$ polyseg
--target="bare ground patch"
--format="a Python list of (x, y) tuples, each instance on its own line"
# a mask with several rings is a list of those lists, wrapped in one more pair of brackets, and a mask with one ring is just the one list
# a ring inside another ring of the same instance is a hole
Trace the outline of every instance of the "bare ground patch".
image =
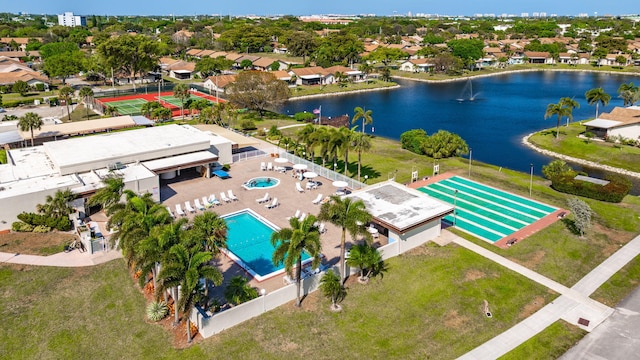
[(70, 233), (58, 232), (51, 232), (42, 234), (38, 233), (33, 233), (14, 232), (0, 235), (0, 252), (16, 253), (34, 255), (50, 255), (62, 251), (65, 244), (75, 239), (75, 235)]
[(520, 319), (524, 319), (530, 316), (534, 313), (540, 309), (545, 305), (545, 301), (543, 297), (541, 296), (536, 296), (534, 299), (523, 307), (518, 316)]
[(465, 281), (472, 281), (480, 279), (486, 277), (486, 274), (483, 272), (479, 270), (475, 269), (470, 269), (472, 270), (468, 270), (465, 274)]
[(544, 259), (546, 255), (546, 252), (542, 250), (539, 250), (535, 252), (526, 260), (528, 261), (522, 261), (521, 264), (526, 267), (530, 269), (534, 269), (540, 264), (541, 264)]
[(449, 328), (456, 329), (460, 329), (464, 327), (468, 323), (469, 319), (468, 317), (458, 314), (457, 310), (450, 310), (445, 316), (444, 325), (448, 327)]

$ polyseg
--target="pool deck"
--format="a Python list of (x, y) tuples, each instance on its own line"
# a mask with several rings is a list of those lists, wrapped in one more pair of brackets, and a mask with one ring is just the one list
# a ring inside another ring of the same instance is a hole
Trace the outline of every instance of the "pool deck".
[[(317, 216), (320, 210), (320, 205), (315, 205), (311, 202), (321, 193), (324, 197), (334, 194), (336, 190), (331, 181), (320, 177), (313, 179), (320, 183), (316, 190), (310, 190), (300, 193), (295, 189), (295, 183), (299, 181), (292, 176), (291, 163), (285, 164), (289, 170), (285, 173), (274, 171), (264, 171), (260, 169), (260, 162), (273, 162), (274, 158), (267, 156), (233, 163), (228, 173), (232, 178), (222, 179), (217, 177), (207, 178), (198, 176), (194, 170), (182, 171), (180, 176), (174, 180), (161, 180), (161, 202), (175, 213), (175, 205), (180, 203), (184, 211), (184, 202), (189, 201), (194, 206), (194, 199), (200, 199), (213, 193), (219, 201), (221, 192), (232, 190), (239, 200), (209, 208), (204, 211), (214, 211), (220, 215), (226, 214), (249, 208), (268, 220), (280, 228), (290, 227), (286, 218), (295, 214), (296, 210)], [(326, 232), (321, 236), (322, 244), (323, 264), (338, 264), (340, 252), (340, 229), (326, 222)], [(227, 256), (222, 255), (216, 260), (219, 268), (223, 274), (225, 281), (236, 275), (242, 275), (252, 278), (247, 272)], [(242, 185), (248, 180), (255, 177), (268, 177), (277, 178), (281, 181), (278, 186), (272, 188), (247, 190)], [(279, 275), (272, 278), (259, 282), (254, 279), (250, 280), (251, 285), (260, 289), (264, 289), (268, 292), (284, 287), (283, 275)], [(266, 209), (265, 203), (259, 204), (255, 200), (262, 197), (267, 191), (271, 198), (277, 197), (279, 204), (275, 209)], [(387, 244), (387, 238), (381, 235), (373, 245), (380, 246)], [(348, 236), (347, 241), (347, 249), (354, 244)], [(197, 211), (193, 214), (186, 214), (189, 219), (203, 211)], [(307, 180), (303, 180), (303, 188)]]
[[(493, 243), (492, 244), (503, 249), (509, 248), (509, 247), (560, 220), (570, 213), (568, 210), (559, 208), (555, 211), (529, 225), (528, 225), (513, 233)], [(407, 185), (412, 188), (416, 189), (448, 179), (456, 176), (476, 181), (452, 172), (447, 172), (423, 179)], [(508, 192), (502, 189), (495, 189), (525, 198), (524, 196)]]

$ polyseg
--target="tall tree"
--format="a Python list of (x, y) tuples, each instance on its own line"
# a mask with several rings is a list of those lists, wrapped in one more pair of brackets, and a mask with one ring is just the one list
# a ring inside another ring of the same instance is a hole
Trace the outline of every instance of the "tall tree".
[(120, 202), (125, 185), (122, 176), (116, 175), (109, 175), (102, 180), (105, 186), (97, 190), (89, 199), (86, 203), (90, 206), (101, 205), (103, 209), (108, 210), (112, 206)]
[(277, 79), (272, 73), (259, 71), (243, 71), (237, 75), (235, 81), (227, 86), (226, 90), (229, 100), (240, 108), (247, 108), (258, 111), (262, 117), (266, 110), (277, 106), (281, 104), (289, 98), (290, 94), (288, 86), (285, 82)]
[(368, 244), (358, 244), (350, 249), (350, 255), (346, 262), (350, 266), (354, 266), (360, 268), (360, 276), (358, 280), (361, 283), (368, 283), (369, 278), (378, 274), (382, 275), (382, 271), (386, 271), (385, 265), (377, 265), (383, 262), (382, 257), (376, 248)]
[(190, 97), (191, 96), (189, 88), (187, 84), (180, 83), (175, 86), (173, 90), (173, 96), (177, 98), (181, 101), (181, 115), (184, 120), (184, 105), (185, 103)]
[(301, 307), (301, 283), (302, 255), (305, 251), (312, 259), (312, 267), (318, 267), (321, 260), (321, 248), (320, 235), (318, 228), (315, 224), (317, 220), (314, 215), (308, 215), (302, 222), (298, 218), (292, 217), (289, 222), (291, 228), (284, 228), (273, 233), (271, 237), (271, 242), (275, 249), (272, 258), (274, 264), (284, 264), (285, 270), (291, 277), (294, 266), (296, 271), (295, 275), (297, 288), (297, 301), (296, 306)]
[(159, 283), (158, 290), (163, 291), (171, 287), (180, 287), (180, 293), (175, 304), (175, 312), (181, 311), (183, 314), (183, 319), (186, 320), (188, 342), (192, 341), (190, 322), (190, 316), (193, 309), (196, 304), (201, 298), (201, 293), (200, 279), (204, 278), (219, 286), (224, 278), (217, 268), (209, 264), (212, 256), (210, 252), (199, 251), (198, 247), (188, 248), (184, 244), (180, 243), (171, 247), (167, 256), (163, 262), (163, 267), (159, 274)]
[(195, 67), (195, 71), (202, 73), (203, 78), (211, 76), (215, 74), (220, 74), (224, 70), (230, 69), (233, 65), (234, 61), (230, 60), (223, 56), (220, 56), (215, 58), (205, 57), (197, 61)]
[(573, 109), (576, 108), (580, 108), (580, 104), (572, 98), (566, 97), (564, 97), (560, 99), (559, 104), (569, 109), (569, 116), (567, 116), (567, 121), (566, 126), (568, 126), (571, 119), (572, 120), (573, 119), (572, 114)]
[(87, 121), (89, 118), (89, 106), (90, 102), (94, 95), (93, 91), (90, 87), (86, 86), (81, 88), (79, 92), (79, 96), (83, 99), (83, 102), (85, 106)]
[(133, 36), (127, 35), (122, 35), (116, 37), (110, 38), (99, 45), (96, 50), (99, 55), (103, 57), (106, 66), (110, 67), (116, 71), (121, 71), (126, 73), (132, 81), (135, 90), (135, 76), (151, 70), (156, 66), (160, 51), (159, 47), (159, 43), (144, 35), (137, 35)]
[(318, 47), (318, 42), (317, 37), (314, 33), (305, 31), (297, 31), (292, 33), (286, 38), (285, 43), (287, 50), (291, 55), (296, 56), (302, 56), (303, 60), (303, 64), (306, 64), (306, 59), (314, 53)]
[(356, 122), (360, 119), (362, 119), (362, 123), (361, 132), (363, 133), (365, 132), (365, 128), (367, 124), (372, 124), (373, 122), (372, 114), (372, 110), (365, 110), (364, 108), (358, 106), (358, 107), (354, 108), (354, 115), (352, 120), (352, 124), (356, 124), (357, 126)]
[(576, 197), (568, 198), (569, 207), (573, 215), (574, 219), (574, 225), (582, 238), (591, 225), (591, 221), (592, 211), (588, 204), (581, 200)]
[(225, 300), (234, 305), (238, 305), (244, 302), (249, 301), (253, 299), (258, 297), (258, 293), (256, 289), (250, 286), (248, 279), (241, 275), (238, 275), (231, 278), (226, 286), (224, 293)]
[(33, 133), (34, 129), (40, 130), (43, 124), (41, 117), (37, 114), (33, 112), (28, 112), (23, 115), (25, 116), (20, 117), (17, 125), (21, 131), (30, 131), (31, 137), (31, 146), (34, 146), (34, 135)]
[(356, 151), (358, 155), (358, 181), (361, 181), (361, 164), (362, 166), (361, 155), (362, 153), (368, 151), (371, 147), (371, 143), (369, 138), (366, 134), (359, 132), (353, 132), (353, 135), (351, 139), (351, 145), (352, 149)]
[(346, 235), (348, 231), (353, 238), (361, 235), (368, 239), (370, 238), (370, 234), (366, 231), (365, 224), (371, 221), (372, 216), (366, 209), (365, 203), (361, 200), (354, 200), (348, 197), (342, 198), (336, 195), (332, 195), (329, 202), (323, 204), (318, 217), (320, 221), (327, 221), (341, 229), (340, 260), (340, 275), (343, 282), (346, 276), (345, 271), (345, 267)]
[(585, 93), (585, 97), (589, 105), (596, 104), (596, 109), (595, 118), (598, 118), (598, 114), (599, 104), (601, 104), (604, 106), (608, 105), (611, 98), (611, 96), (604, 91), (602, 87), (591, 89)]
[(63, 190), (58, 190), (53, 196), (49, 195), (46, 196), (46, 204), (38, 204), (37, 209), (38, 212), (47, 216), (56, 218), (59, 217), (67, 217), (73, 210), (69, 204), (76, 196), (68, 189)]
[(564, 106), (560, 103), (552, 103), (547, 106), (544, 117), (546, 119), (555, 115), (557, 115), (556, 138), (560, 137), (559, 136), (559, 129), (561, 118), (565, 116), (571, 119), (571, 110), (567, 107)]
[(68, 53), (56, 54), (43, 60), (43, 70), (48, 76), (54, 78), (54, 77), (61, 78), (63, 85), (66, 84), (66, 79), (77, 74), (84, 69), (85, 61), (85, 54), (79, 50), (77, 50)]
[[(197, 239), (199, 239), (205, 243), (206, 251), (212, 252), (211, 253), (214, 258), (218, 256), (221, 250), (227, 248), (227, 224), (224, 219), (213, 212), (207, 211), (194, 217), (193, 222), (192, 231)], [(208, 281), (205, 281), (205, 295), (208, 295), (209, 285)]]
[(75, 92), (73, 88), (69, 86), (65, 86), (61, 88), (60, 88), (58, 92), (59, 96), (64, 100), (66, 105), (68, 116), (68, 120), (71, 121), (70, 110), (70, 104), (72, 97), (73, 93)]
[(624, 83), (619, 86), (618, 91), (619, 97), (623, 99), (623, 107), (629, 106), (633, 106), (636, 101), (640, 100), (640, 89), (637, 85), (636, 87), (633, 82), (627, 83), (629, 84)]

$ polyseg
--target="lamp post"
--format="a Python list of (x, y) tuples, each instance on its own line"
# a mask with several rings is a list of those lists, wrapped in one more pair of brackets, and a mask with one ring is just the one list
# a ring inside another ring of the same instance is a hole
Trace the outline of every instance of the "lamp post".
[(534, 167), (533, 169), (533, 165), (531, 162), (530, 167), (530, 198), (532, 195), (532, 185), (533, 177), (533, 173)]
[(457, 200), (457, 195), (458, 191), (456, 188), (454, 191), (454, 210), (453, 214), (454, 216), (454, 220), (453, 225), (456, 226), (457, 214), (457, 206), (456, 208)]
[(265, 301), (266, 297), (266, 289), (262, 288), (260, 292), (263, 299), (263, 312), (266, 312), (266, 303), (265, 305), (266, 299)]
[(471, 174), (472, 157), (472, 148), (469, 148), (469, 166), (468, 175), (470, 178)]
[(368, 178), (368, 175), (365, 175), (364, 178), (364, 183), (366, 183)]

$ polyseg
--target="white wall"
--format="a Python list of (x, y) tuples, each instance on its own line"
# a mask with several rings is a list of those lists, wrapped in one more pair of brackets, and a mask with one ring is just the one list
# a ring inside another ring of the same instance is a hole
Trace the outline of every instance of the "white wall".
[(430, 240), (437, 238), (440, 234), (441, 224), (439, 218), (422, 226), (409, 231), (403, 234), (400, 234), (389, 231), (389, 241), (395, 240), (398, 244), (398, 253), (403, 253), (425, 243)]
[(621, 136), (628, 139), (632, 139), (637, 140), (640, 136), (640, 124), (629, 124), (629, 125), (617, 127), (609, 130), (608, 133), (609, 136)]
[(0, 206), (0, 230), (10, 229), (13, 222), (19, 221), (16, 216), (23, 212), (35, 213), (37, 204), (45, 204), (47, 195), (54, 196), (57, 191), (62, 189), (55, 188), (53, 189), (49, 189), (31, 192), (10, 197), (2, 198), (2, 203)]

